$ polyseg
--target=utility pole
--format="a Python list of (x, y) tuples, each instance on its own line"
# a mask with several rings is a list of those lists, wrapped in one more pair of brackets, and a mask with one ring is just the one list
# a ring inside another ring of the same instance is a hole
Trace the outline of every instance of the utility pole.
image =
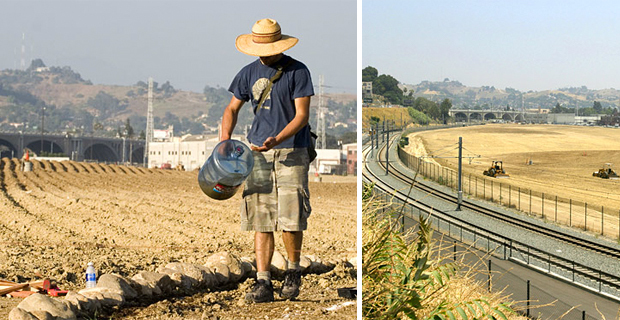
[(323, 75), (319, 75), (319, 104), (317, 112), (317, 138), (316, 143), (317, 149), (326, 149), (327, 147), (326, 139), (325, 120), (325, 112), (323, 104)]
[(461, 211), (462, 197), (462, 137), (459, 137), (458, 150), (458, 199), (456, 211)]
[(45, 106), (42, 106), (41, 113), (41, 144), (39, 157), (43, 153), (44, 149), (44, 122), (45, 110)]
[(389, 126), (388, 124), (388, 129), (386, 133), (387, 134), (386, 149), (386, 175), (388, 175), (389, 171)]
[(146, 138), (144, 152), (144, 158), (143, 162), (145, 167), (148, 168), (148, 164), (149, 144), (153, 138), (153, 80), (150, 76), (148, 86), (148, 108), (147, 115), (146, 134)]

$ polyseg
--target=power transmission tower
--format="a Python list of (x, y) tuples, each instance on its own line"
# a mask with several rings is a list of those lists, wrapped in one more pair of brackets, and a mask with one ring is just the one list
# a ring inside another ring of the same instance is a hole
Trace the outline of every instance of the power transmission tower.
[(20, 68), (23, 72), (26, 68), (25, 55), (25, 33), (22, 33), (22, 38), (21, 53)]
[(320, 75), (319, 80), (319, 104), (317, 112), (317, 139), (316, 143), (317, 149), (327, 149), (326, 140), (325, 119), (325, 112), (323, 104), (323, 75)]
[(144, 159), (144, 163), (145, 167), (148, 167), (147, 163), (148, 165), (149, 144), (153, 139), (153, 80), (150, 76), (148, 84), (148, 109), (147, 113), (146, 136), (145, 146)]

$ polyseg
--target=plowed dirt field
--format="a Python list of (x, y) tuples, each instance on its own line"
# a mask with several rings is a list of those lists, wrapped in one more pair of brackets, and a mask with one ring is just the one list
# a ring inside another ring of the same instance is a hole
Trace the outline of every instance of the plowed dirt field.
[[(588, 213), (588, 230), (601, 234), (601, 211), (605, 212), (605, 235), (615, 240), (619, 238), (620, 188), (620, 180), (610, 180), (593, 177), (592, 173), (600, 168), (606, 163), (612, 163), (617, 172), (620, 167), (620, 129), (596, 127), (553, 125), (488, 124), (484, 125), (414, 133), (409, 136), (410, 144), (406, 147), (406, 151), (417, 156), (437, 156), (426, 160), (456, 170), (458, 161), (458, 138), (463, 137), (463, 189), (465, 193), (474, 186), (473, 178), (483, 179), (482, 172), (490, 167), (493, 160), (502, 160), (504, 168), (511, 177), (507, 179), (495, 179), (495, 189), (501, 182), (504, 187), (503, 203), (507, 201), (506, 193), (509, 185), (513, 191), (519, 188), (533, 191), (538, 198), (543, 194), (547, 202), (545, 209), (548, 213), (545, 218), (560, 221), (567, 226), (572, 203), (572, 225), (582, 227), (585, 223), (584, 214), (584, 202)], [(539, 199), (533, 199), (533, 205), (540, 213), (541, 203)], [(558, 204), (553, 203), (556, 196), (564, 200)], [(526, 205), (526, 195), (522, 194), (522, 207)], [(554, 206), (559, 207), (557, 215), (554, 211)], [(513, 206), (517, 195), (512, 195)]]
[[(42, 277), (54, 278), (62, 289), (75, 290), (84, 288), (84, 272), (87, 262), (92, 261), (100, 274), (115, 273), (129, 277), (143, 270), (153, 271), (163, 264), (174, 261), (202, 263), (212, 254), (225, 250), (239, 256), (253, 257), (253, 233), (239, 231), (240, 192), (228, 201), (215, 201), (203, 194), (198, 187), (197, 172), (184, 172), (66, 161), (62, 162), (33, 161), (33, 172), (21, 172), (19, 160), (5, 158), (0, 161), (0, 278), (21, 282)], [(304, 275), (299, 301), (280, 301), (259, 305), (248, 305), (240, 303), (251, 282), (183, 296), (176, 296), (146, 304), (132, 305), (101, 315), (96, 319), (278, 319), (282, 318), (315, 319), (350, 319), (356, 316), (356, 306), (344, 304), (349, 301), (338, 297), (336, 288), (356, 286), (355, 271), (336, 263), (336, 268), (329, 273)], [(356, 185), (354, 176), (327, 182), (310, 182), (312, 212), (302, 254), (312, 254), (326, 261), (342, 260), (356, 255)], [(0, 299), (0, 319), (6, 319), (10, 310), (20, 303), (20, 298), (4, 298)], [(280, 234), (276, 234), (276, 250), (284, 252)]]

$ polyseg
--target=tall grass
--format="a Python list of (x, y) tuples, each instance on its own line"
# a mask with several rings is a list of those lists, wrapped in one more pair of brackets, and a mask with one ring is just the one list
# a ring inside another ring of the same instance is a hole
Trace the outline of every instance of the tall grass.
[(471, 276), (461, 274), (457, 264), (444, 262), (437, 258), (432, 238), (432, 230), (428, 219), (420, 218), (417, 232), (402, 233), (389, 204), (380, 202), (373, 197), (373, 184), (363, 184), (363, 263), (362, 267), (363, 277), (362, 313), (364, 318), (373, 319), (512, 319), (519, 318), (509, 306), (503, 302), (506, 298), (498, 294), (488, 294), (483, 285), (473, 281)]

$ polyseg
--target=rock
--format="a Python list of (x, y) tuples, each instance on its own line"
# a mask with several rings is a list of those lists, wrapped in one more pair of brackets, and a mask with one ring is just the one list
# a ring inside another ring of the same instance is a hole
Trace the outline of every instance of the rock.
[(230, 278), (230, 282), (239, 282), (244, 275), (244, 270), (242, 266), (242, 261), (238, 257), (233, 254), (226, 252), (221, 252), (213, 255), (208, 258), (204, 266), (211, 267), (216, 263), (221, 263), (227, 266), (229, 270)]
[(322, 278), (318, 280), (318, 284), (323, 288), (328, 288), (330, 286), (330, 282), (326, 279)]
[(155, 272), (143, 271), (133, 276), (132, 279), (137, 282), (142, 281), (146, 282), (151, 288), (154, 295), (168, 294), (174, 291), (175, 287), (174, 283), (167, 274)]
[(119, 275), (113, 274), (105, 274), (100, 276), (97, 282), (97, 288), (106, 288), (120, 291), (124, 299), (133, 299), (137, 297), (137, 292), (133, 289), (128, 280)]
[(122, 306), (125, 302), (125, 297), (124, 293), (120, 290), (106, 287), (100, 287), (98, 286), (94, 288), (89, 288), (81, 290), (78, 293), (90, 299), (97, 300), (101, 306)]
[(349, 266), (356, 269), (358, 268), (357, 263), (357, 256), (352, 256), (354, 257), (350, 257), (345, 263), (345, 265)]
[(33, 315), (29, 312), (17, 307), (11, 310), (8, 316), (8, 320), (39, 320), (38, 318)]
[(255, 278), (256, 276), (256, 269), (252, 263), (245, 261), (241, 261), (241, 266), (243, 270), (243, 275), (240, 281), (243, 281), (244, 279), (251, 278)]
[(134, 288), (137, 292), (139, 297), (149, 297), (153, 296), (153, 287), (151, 287), (147, 281), (142, 279), (136, 280), (131, 279), (137, 284), (137, 288), (136, 285)]
[(215, 276), (215, 279), (218, 286), (220, 286), (229, 282), (230, 280), (230, 272), (228, 266), (222, 263), (216, 262), (218, 263), (214, 263), (211, 267)]
[(47, 312), (42, 310), (37, 310), (39, 311), (33, 311), (32, 314), (34, 316), (38, 319), (41, 320), (56, 320), (57, 318), (52, 316), (51, 314)]
[[(35, 316), (40, 319), (44, 319), (47, 317), (44, 313), (49, 313), (50, 319), (67, 320), (76, 320), (76, 314), (70, 310), (68, 306), (61, 301), (53, 298), (49, 296), (36, 293), (38, 294), (33, 294), (23, 300), (17, 307)], [(18, 311), (15, 313), (24, 314)]]
[(279, 251), (274, 251), (273, 257), (272, 258), (270, 271), (276, 276), (282, 275), (287, 268), (288, 266), (287, 260), (284, 257)]
[(305, 256), (301, 256), (300, 259), (300, 266), (302, 270), (302, 272), (304, 272), (311, 266), (312, 262), (309, 258)]
[(312, 269), (314, 273), (320, 274), (325, 273), (331, 270), (334, 267), (330, 268), (331, 267), (327, 266), (321, 262), (313, 262), (311, 266), (311, 270)]
[(65, 297), (65, 302), (73, 305), (73, 312), (80, 314), (89, 314), (94, 312), (100, 305), (99, 300), (90, 299), (85, 296), (74, 291), (69, 291)]
[(195, 280), (192, 279), (186, 276), (179, 272), (173, 272), (173, 273), (169, 275), (171, 280), (174, 282), (176, 287), (186, 291), (191, 290), (193, 284)]
[(210, 272), (210, 270), (204, 266), (198, 264), (194, 264), (177, 262), (166, 264), (164, 268), (173, 270), (182, 274), (189, 278), (191, 283), (191, 287), (194, 288), (199, 287), (205, 285), (209, 282), (208, 275)]

